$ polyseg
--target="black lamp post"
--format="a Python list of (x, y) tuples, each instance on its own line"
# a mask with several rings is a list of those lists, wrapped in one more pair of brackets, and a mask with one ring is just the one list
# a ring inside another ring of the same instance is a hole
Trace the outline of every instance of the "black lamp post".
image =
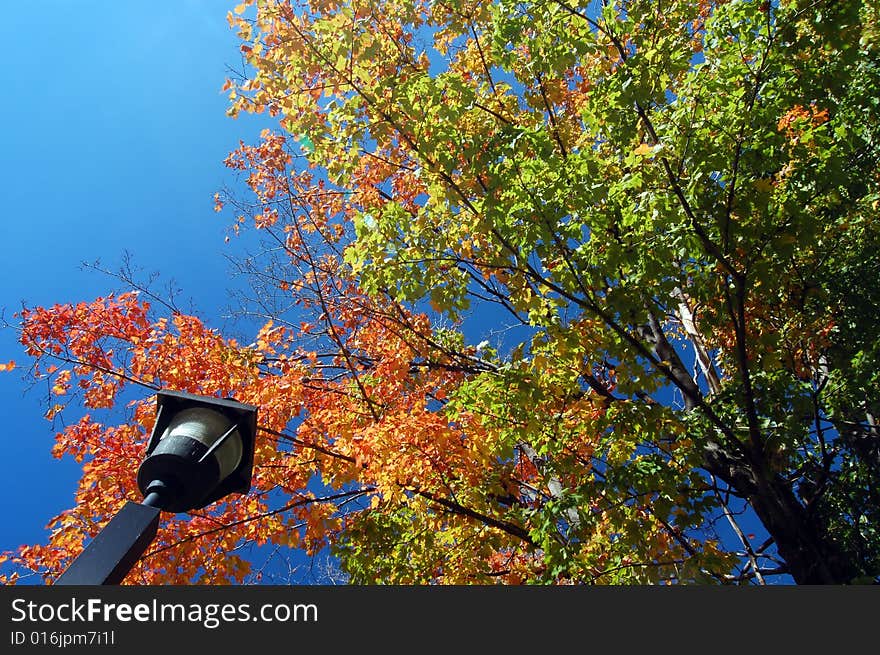
[(128, 501), (56, 581), (55, 585), (107, 585), (120, 583), (155, 537), (161, 511), (178, 513), (204, 507), (231, 493), (248, 493), (251, 483), (258, 408), (231, 400), (200, 396), (182, 392), (158, 392), (157, 397), (157, 415), (145, 458), (138, 469), (137, 484), (144, 497), (142, 504)]

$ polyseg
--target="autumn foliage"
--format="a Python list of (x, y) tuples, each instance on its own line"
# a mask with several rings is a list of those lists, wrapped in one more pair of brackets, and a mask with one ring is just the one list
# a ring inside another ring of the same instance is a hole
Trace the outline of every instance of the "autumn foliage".
[[(278, 119), (278, 127), (230, 154), (225, 165), (243, 180), (247, 193), (217, 193), (213, 207), (230, 221), (230, 240), (250, 229), (263, 236), (264, 252), (239, 264), (252, 281), (245, 309), (267, 321), (247, 345), (135, 290), (75, 305), (23, 309), (18, 318), (32, 378), (50, 381), (49, 420), (80, 404), (88, 413), (59, 432), (52, 454), (84, 463), (74, 507), (52, 520), (50, 541), (9, 555), (17, 567), (6, 582), (28, 569), (52, 581), (126, 500), (139, 498), (134, 476), (155, 418), (154, 392), (163, 388), (231, 398), (260, 408), (253, 491), (185, 515), (165, 517), (158, 537), (127, 583), (237, 583), (257, 581), (240, 547), (251, 544), (333, 553), (350, 581), (423, 584), (762, 583), (782, 574), (797, 582), (837, 583), (870, 580), (880, 574), (880, 505), (873, 482), (880, 470), (877, 426), (880, 297), (875, 286), (880, 144), (878, 11), (868, 3), (783, 1), (453, 2), (374, 0), (292, 2), (246, 0), (228, 15), (249, 68), (226, 82), (231, 115), (257, 111)], [(743, 514), (762, 528), (758, 542), (739, 524)]]

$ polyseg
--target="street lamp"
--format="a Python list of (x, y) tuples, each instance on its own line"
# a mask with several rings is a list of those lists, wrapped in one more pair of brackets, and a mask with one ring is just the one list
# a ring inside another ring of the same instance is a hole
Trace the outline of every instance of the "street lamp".
[(56, 581), (54, 585), (88, 585), (119, 584), (150, 543), (157, 532), (160, 511), (179, 513), (204, 507), (232, 493), (248, 493), (251, 483), (258, 408), (233, 401), (178, 392), (157, 392), (157, 415), (145, 456), (138, 470), (137, 484), (144, 497), (142, 504), (128, 501)]

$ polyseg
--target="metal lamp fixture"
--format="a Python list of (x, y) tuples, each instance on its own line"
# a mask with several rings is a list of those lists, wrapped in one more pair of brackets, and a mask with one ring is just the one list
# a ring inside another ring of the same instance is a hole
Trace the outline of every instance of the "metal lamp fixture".
[(245, 493), (250, 489), (256, 429), (256, 408), (230, 399), (208, 398), (182, 392), (158, 392), (157, 397), (157, 417), (144, 460), (138, 470), (137, 482), (147, 504), (153, 504), (169, 512), (182, 512), (203, 507), (231, 493)]
[(183, 512), (204, 507), (232, 493), (248, 493), (251, 483), (258, 408), (229, 399), (220, 399), (181, 392), (157, 392), (157, 416), (144, 459), (138, 468), (137, 482), (144, 499), (142, 503), (128, 501), (57, 580), (55, 585), (96, 585), (119, 584), (148, 546), (157, 533), (160, 511)]

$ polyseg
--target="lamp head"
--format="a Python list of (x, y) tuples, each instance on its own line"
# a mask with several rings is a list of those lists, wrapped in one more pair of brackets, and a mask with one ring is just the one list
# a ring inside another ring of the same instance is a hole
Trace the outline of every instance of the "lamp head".
[(172, 512), (183, 512), (204, 507), (231, 493), (246, 493), (251, 485), (257, 414), (257, 408), (229, 399), (222, 399), (179, 392), (157, 392), (157, 417), (144, 460), (139, 467), (137, 481), (143, 496), (159, 491), (162, 509)]

